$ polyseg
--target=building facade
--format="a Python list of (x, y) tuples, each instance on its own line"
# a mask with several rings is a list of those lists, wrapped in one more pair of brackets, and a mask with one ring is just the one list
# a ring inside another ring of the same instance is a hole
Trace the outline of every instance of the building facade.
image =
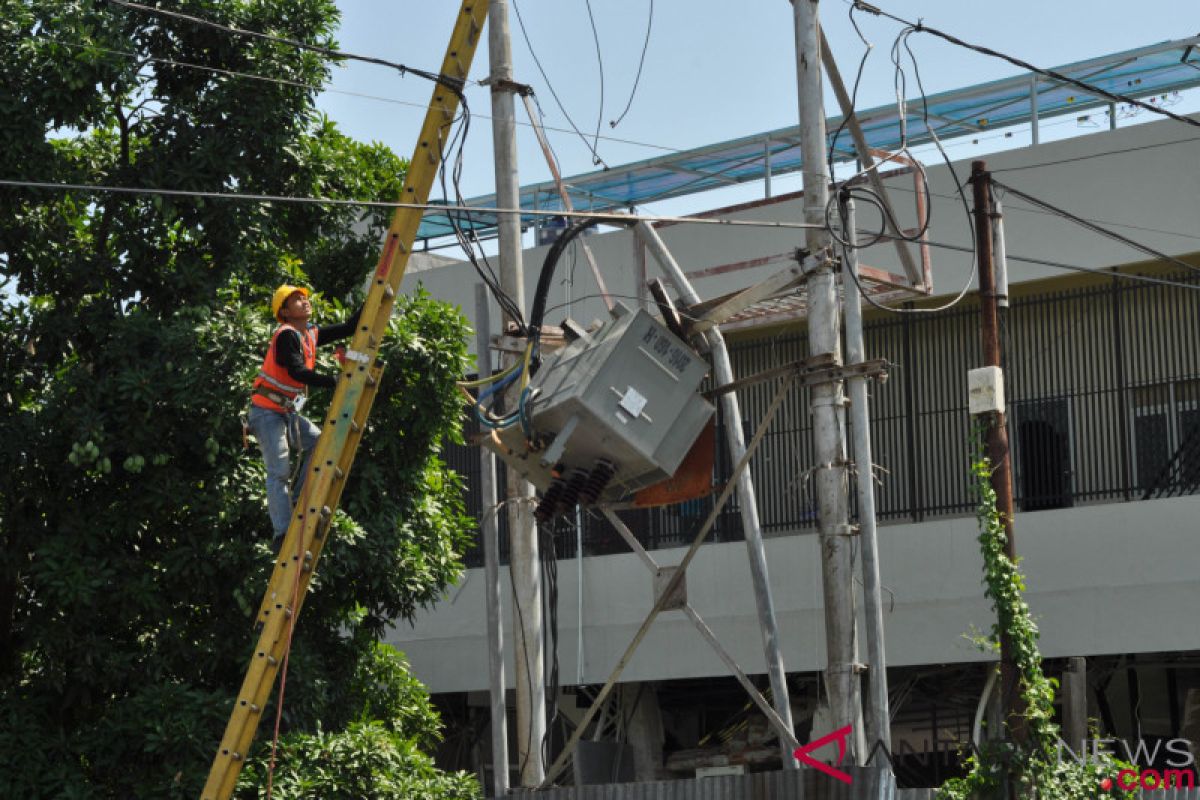
[[(1200, 739), (1200, 366), (1200, 144), (1178, 123), (1157, 122), (989, 156), (989, 165), (1004, 182), (1149, 246), (1171, 258), (1155, 259), (1013, 198), (1003, 198), (1011, 286), (1003, 333), (1017, 515), (1015, 537), (1050, 673), (1060, 673), (1071, 657), (1086, 657), (1088, 710), (1103, 737), (1135, 740)], [(866, 310), (866, 355), (890, 362), (888, 380), (870, 386), (874, 466), (856, 476), (877, 481), (880, 553), (897, 769), (902, 785), (934, 785), (959, 767), (958, 747), (969, 739), (988, 665), (996, 658), (972, 641), (994, 622), (983, 588), (969, 468), (974, 439), (967, 409), (966, 372), (981, 364), (978, 302), (973, 293), (941, 310), (972, 277), (973, 257), (955, 250), (934, 250), (935, 298), (892, 301), (893, 310)], [(661, 774), (685, 775), (730, 761), (753, 768), (779, 762), (761, 719), (686, 618), (662, 615), (623, 675), (624, 714), (612, 737), (659, 737)], [(821, 589), (807, 391), (793, 388), (751, 464), (800, 739), (811, 724), (825, 659)], [(548, 660), (555, 668), (561, 740), (594, 685), (603, 682), (653, 602), (650, 575), (603, 519), (586, 512), (541, 532), (542, 547), (554, 554), (554, 623)], [(441, 604), (390, 637), (457, 721), (486, 714), (487, 660), (481, 555), (468, 553), (469, 573)], [(737, 502), (731, 500), (688, 572), (688, 598), (746, 671), (767, 681)], [(760, 280), (771, 268), (751, 266), (794, 248), (795, 231), (696, 228), (672, 224), (661, 233), (704, 297), (716, 296)], [(804, 320), (779, 317), (727, 334), (737, 376), (805, 358)], [(712, 506), (711, 499), (621, 515), (660, 564), (678, 560)], [(613, 231), (589, 238), (612, 291), (638, 303), (648, 267), (631, 234)], [(934, 240), (961, 247), (971, 240), (954, 174), (944, 167), (930, 170)], [(467, 265), (448, 265), (416, 275), (432, 293), (473, 309)], [(801, 199), (793, 195), (711, 213), (747, 219), (799, 219)], [(743, 420), (717, 420), (755, 431), (775, 386), (761, 383), (740, 393)], [(562, 300), (578, 320), (603, 314), (580, 268)], [(470, 512), (482, 513), (477, 493), (478, 451), (451, 447), (447, 459), (468, 479)], [(881, 245), (864, 251), (865, 262), (899, 273), (893, 250)], [(722, 484), (731, 469), (719, 430), (715, 483)], [(535, 281), (544, 247), (526, 251), (526, 270)], [(901, 198), (912, 177), (896, 176), (888, 182)]]

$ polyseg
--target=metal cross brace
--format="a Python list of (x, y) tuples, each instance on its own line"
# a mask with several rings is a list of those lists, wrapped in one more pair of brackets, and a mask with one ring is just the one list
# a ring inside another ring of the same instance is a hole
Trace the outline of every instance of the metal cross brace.
[[(554, 763), (549, 768), (543, 781), (537, 788), (548, 788), (563, 770), (586, 729), (608, 696), (657, 617), (665, 608), (681, 584), (688, 567), (708, 535), (725, 503), (732, 494), (740, 475), (748, 466), (751, 457), (757, 449), (786, 396), (793, 381), (790, 377), (780, 381), (779, 387), (744, 454), (737, 464), (692, 543), (633, 638)], [(708, 630), (706, 625), (701, 631)]]
[[(722, 645), (689, 601), (685, 601), (681, 609), (697, 628), (703, 637), (713, 648), (722, 661), (746, 690), (752, 700), (792, 750), (800, 746), (794, 734), (728, 651)], [(606, 507), (601, 511), (634, 552), (653, 573), (657, 574), (660, 567), (649, 554), (626, 525), (614, 511)]]

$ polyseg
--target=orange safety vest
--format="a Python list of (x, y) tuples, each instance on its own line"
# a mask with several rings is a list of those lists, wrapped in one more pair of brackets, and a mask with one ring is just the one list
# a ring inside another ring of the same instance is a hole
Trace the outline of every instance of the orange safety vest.
[(276, 362), (276, 344), (281, 333), (288, 331), (299, 333), (301, 337), (305, 367), (310, 370), (315, 369), (318, 326), (309, 326), (303, 333), (288, 325), (281, 325), (274, 333), (262, 366), (253, 384), (252, 404), (278, 412), (287, 412), (292, 409), (272, 399), (272, 395), (282, 400), (288, 401), (305, 392), (306, 387), (296, 382), (288, 373), (287, 369)]

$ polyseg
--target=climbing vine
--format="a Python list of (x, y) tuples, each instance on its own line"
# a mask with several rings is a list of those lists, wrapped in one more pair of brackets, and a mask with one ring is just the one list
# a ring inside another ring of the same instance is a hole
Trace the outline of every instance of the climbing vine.
[[(1120, 770), (1130, 766), (1103, 752), (1081, 763), (1070, 757), (1059, 757), (1059, 727), (1053, 717), (1056, 681), (1044, 675), (1038, 643), (1038, 629), (1023, 595), (1026, 586), (1018, 564), (1006, 554), (1007, 536), (995, 491), (991, 485), (992, 465), (984, 450), (985, 423), (978, 423), (974, 431), (971, 473), (978, 495), (977, 516), (984, 571), (985, 596), (991, 601), (997, 617), (990, 636), (994, 644), (1006, 636), (1018, 681), (1020, 722), (1026, 733), (1024, 743), (990, 743), (968, 758), (969, 773), (965, 778), (948, 781), (938, 792), (939, 800), (1001, 800), (1009, 794), (1008, 786), (1023, 800), (1087, 800), (1098, 797), (1135, 797), (1134, 793), (1117, 788), (1114, 780)], [(1005, 720), (1010, 731), (1015, 720)]]

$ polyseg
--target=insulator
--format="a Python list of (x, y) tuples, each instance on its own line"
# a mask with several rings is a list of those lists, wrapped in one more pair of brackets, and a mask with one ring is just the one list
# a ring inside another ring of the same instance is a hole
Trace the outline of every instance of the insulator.
[(585, 484), (579, 495), (579, 502), (588, 505), (596, 502), (616, 472), (616, 468), (614, 464), (606, 459), (598, 459), (588, 476)]
[(567, 480), (566, 488), (560, 500), (558, 509), (561, 511), (567, 511), (573, 508), (579, 500), (580, 492), (585, 488), (588, 477), (588, 473), (580, 469), (574, 469), (569, 474)]
[(548, 523), (554, 516), (565, 488), (564, 483), (559, 479), (555, 479), (548, 487), (534, 513), (535, 519), (542, 523)]

